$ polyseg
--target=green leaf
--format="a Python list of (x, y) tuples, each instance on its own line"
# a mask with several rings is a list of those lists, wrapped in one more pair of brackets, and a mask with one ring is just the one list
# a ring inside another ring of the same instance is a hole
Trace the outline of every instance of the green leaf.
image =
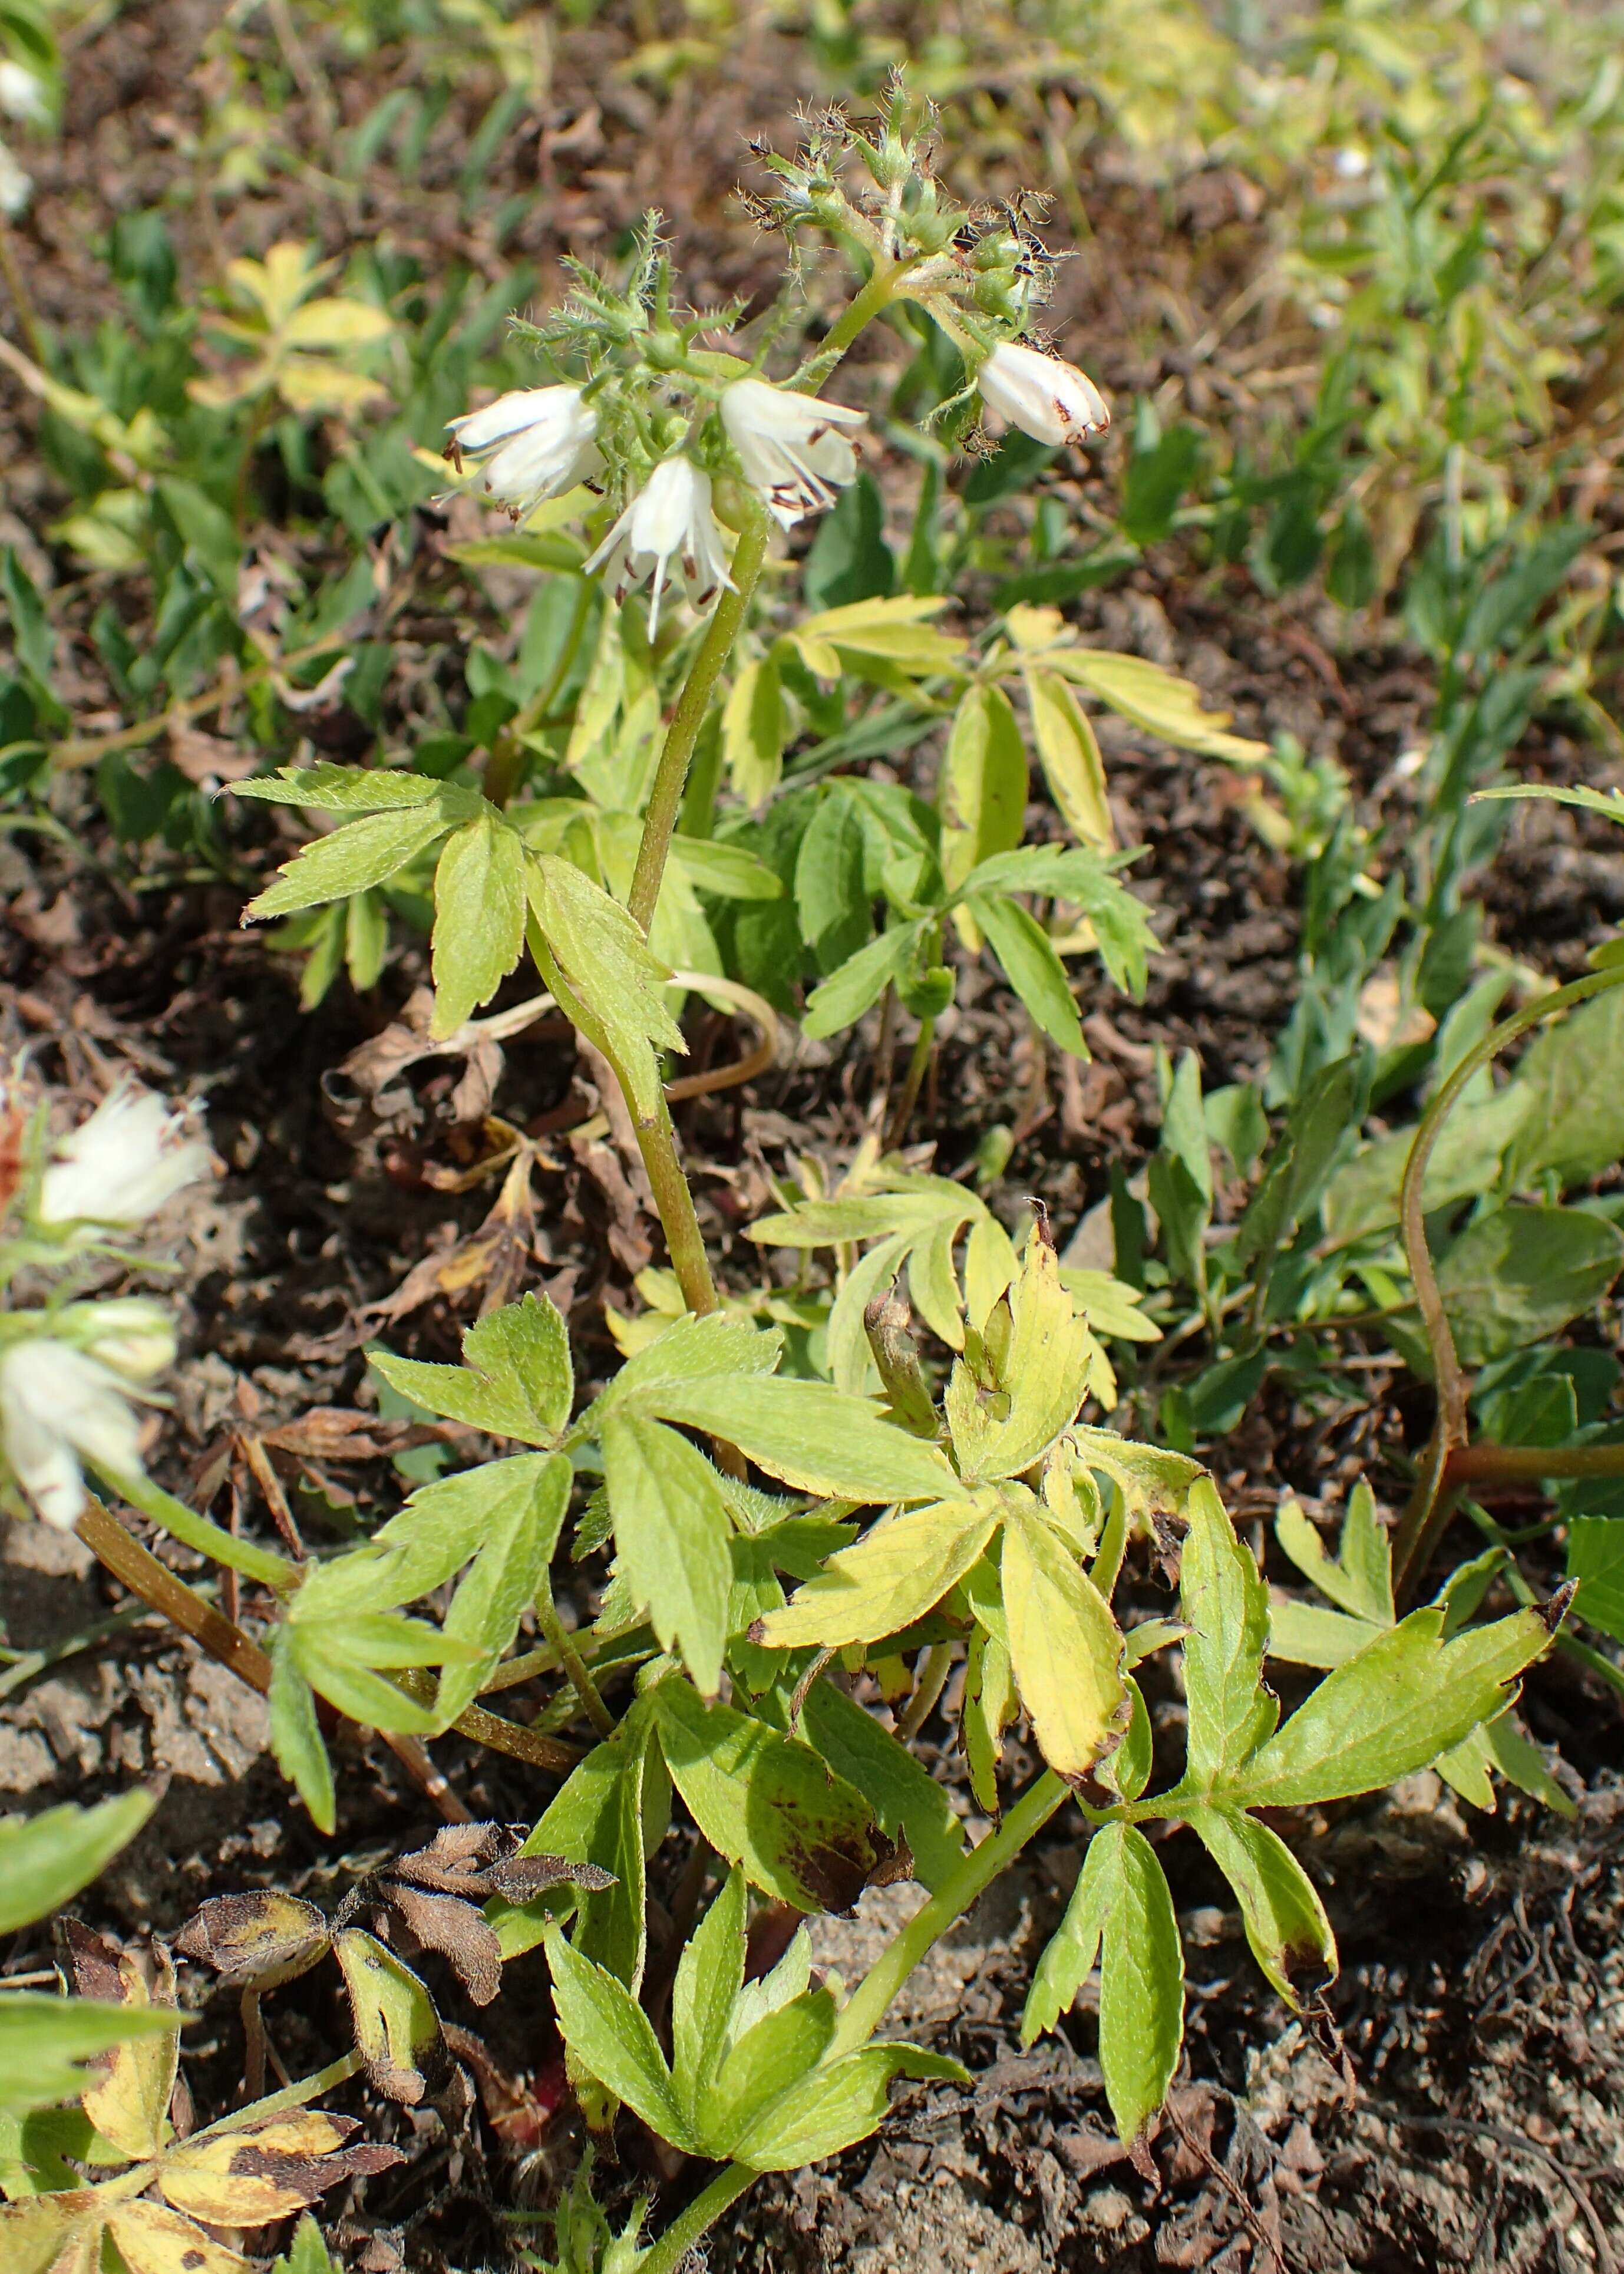
[(1480, 1722), (1495, 1717), (1510, 1703), (1516, 1675), (1550, 1647), (1553, 1629), (1538, 1611), (1524, 1610), (1443, 1641), (1444, 1610), (1431, 1605), (1416, 1611), (1327, 1675), (1305, 1702), (1232, 1779), (1226, 1797), (1251, 1808), (1307, 1805), (1378, 1790), (1436, 1759)]
[(702, 2152), (702, 2143), (689, 2127), (651, 2025), (640, 2006), (616, 1977), (573, 1949), (556, 1924), (545, 1937), (558, 2024), (572, 2056), (592, 2075), (639, 2114), (663, 2140), (688, 2152)]
[(833, 1555), (817, 1576), (798, 1590), (789, 1603), (756, 1623), (751, 1637), (769, 1648), (836, 1648), (876, 1641), (906, 1630), (934, 1608), (981, 1556), (998, 1522), (997, 1508), (965, 1501), (936, 1503), (881, 1518), (858, 1542)]
[(478, 1651), (431, 1624), (392, 1613), (355, 1613), (346, 1616), (301, 1615), (302, 1588), (293, 1599), (282, 1626), (295, 1665), (306, 1682), (341, 1712), (364, 1725), (410, 1734), (435, 1734), (442, 1725), (437, 1708), (414, 1699), (387, 1678), (386, 1670), (478, 1660)]
[(1395, 1615), (1392, 1587), (1390, 1546), (1368, 1484), (1360, 1478), (1350, 1497), (1335, 1560), (1327, 1556), (1320, 1537), (1294, 1499), (1285, 1500), (1277, 1514), (1274, 1529), (1281, 1546), (1296, 1568), (1334, 1603), (1354, 1618), (1381, 1628), (1393, 1625)]
[(887, 2113), (889, 2084), (898, 2074), (969, 2083), (969, 2074), (958, 2061), (906, 2044), (886, 2041), (843, 2056), (818, 2068), (765, 2111), (732, 2145), (733, 2158), (757, 2171), (793, 2170), (836, 2153), (874, 2132)]
[(1624, 1087), (1618, 1072), (1624, 1060), (1624, 990), (1621, 986), (1581, 1005), (1534, 1038), (1518, 1069), (1512, 1088), (1527, 1104), (1509, 1151), (1508, 1165), (1513, 1183), (1524, 1186), (1546, 1170), (1556, 1170), (1566, 1185), (1600, 1174), (1624, 1156)]
[(1211, 1480), (1203, 1477), (1192, 1485), (1186, 1505), (1190, 1528), (1182, 1549), (1181, 1612), (1189, 1630), (1183, 1645), (1188, 1713), (1187, 1759), (1182, 1789), (1196, 1790), (1227, 1785), (1276, 1727), (1279, 1704), (1262, 1683), (1261, 1668), (1269, 1630), (1267, 1594), (1249, 1549), (1238, 1540)]
[(1070, 2010), (1098, 1959), (1110, 1887), (1113, 1846), (1101, 1833), (1089, 1839), (1083, 1863), (1060, 1924), (1042, 1952), (1026, 1999), (1021, 2023), (1022, 2044), (1029, 2047), (1039, 2036), (1055, 2028), (1061, 2014)]
[(1319, 1198), (1340, 1149), (1363, 1121), (1369, 1094), (1371, 1059), (1363, 1049), (1320, 1070), (1292, 1107), (1286, 1129), (1236, 1235), (1237, 1260), (1252, 1269), (1255, 1285), (1267, 1286), (1276, 1255)]
[(646, 1856), (664, 1836), (669, 1812), (669, 1784), (658, 1745), (653, 1743), (654, 1718), (650, 1702), (637, 1700), (611, 1739), (593, 1748), (570, 1774), (525, 1841), (522, 1854), (556, 1854), (573, 1863), (592, 1863), (613, 1876), (613, 1884), (602, 1891), (552, 1890), (519, 1906), (492, 1898), (485, 1915), (498, 1933), (505, 1959), (534, 1947), (560, 1912), (561, 1900), (575, 1901), (575, 1945), (635, 1991), (642, 1979), (646, 1942)]
[(1014, 712), (1001, 689), (972, 682), (955, 715), (937, 786), (937, 799), (942, 816), (941, 861), (943, 877), (950, 892), (959, 890), (980, 862), (1019, 846), (1023, 832), (1028, 782), (1026, 755)]
[(724, 2064), (703, 2096), (700, 2125), (710, 2154), (731, 2157), (734, 2145), (775, 2103), (793, 2089), (804, 2089), (828, 2049), (838, 2019), (835, 1999), (827, 1986), (777, 2004), (741, 2029), (742, 2013), (734, 2019), (732, 2044)]
[(662, 1419), (680, 1423), (733, 1443), (768, 1473), (793, 1487), (823, 1497), (872, 1502), (935, 1498), (957, 1488), (957, 1480), (941, 1452), (884, 1419), (874, 1400), (850, 1396), (827, 1384), (759, 1374), (747, 1380), (715, 1379), (638, 1389), (638, 1400)]
[(670, 858), (696, 888), (715, 897), (753, 902), (777, 900), (784, 896), (783, 880), (763, 861), (741, 845), (678, 834), (673, 840)]
[(865, 888), (865, 837), (861, 814), (855, 801), (837, 787), (821, 800), (802, 837), (794, 869), (794, 895), (802, 937), (816, 956), (820, 970), (835, 970), (868, 941), (872, 929), (868, 893)]
[(1029, 668), (1024, 675), (1039, 754), (1054, 802), (1073, 835), (1084, 844), (1109, 849), (1115, 841), (1109, 806), (1103, 764), (1094, 730), (1065, 681), (1052, 672)]
[(1236, 1894), (1250, 1946), (1258, 1963), (1277, 1992), (1295, 2009), (1300, 2009), (1304, 1991), (1312, 1996), (1336, 1977), (1338, 1962), (1334, 1936), (1317, 1891), (1286, 1845), (1267, 1826), (1237, 1808), (1205, 1807), (1193, 1811), (1189, 1820)]
[(244, 921), (266, 918), (349, 897), (387, 880), (443, 835), (450, 824), (440, 808), (415, 803), (404, 811), (377, 812), (346, 825), (308, 845), (281, 867), (278, 881), (259, 894), (244, 910)]
[(242, 545), (229, 516), (194, 483), (172, 477), (161, 477), (154, 486), (190, 558), (197, 564), (229, 606), (236, 606), (238, 576), (243, 559)]
[(526, 847), (516, 831), (489, 807), (450, 836), (440, 855), (434, 878), (435, 918), (432, 939), (432, 975), (436, 995), (431, 1038), (442, 1039), (458, 1031), (477, 1007), (488, 1002), (518, 960), (524, 943)]
[(674, 1784), (708, 1841), (732, 1864), (741, 1864), (753, 1886), (805, 1911), (844, 1910), (855, 1901), (876, 1864), (871, 1811), (861, 1792), (832, 1773), (813, 1749), (727, 1706), (705, 1704), (684, 1682), (667, 1679), (653, 1691), (661, 1743)]
[(727, 2046), (730, 2021), (744, 1980), (748, 1894), (745, 1874), (735, 1866), (684, 1949), (676, 1971), (672, 2004), (673, 2072), (675, 2092), (691, 2123), (700, 2129), (699, 2105), (707, 2084), (720, 2065)]
[(771, 1374), (779, 1361), (783, 1337), (778, 1329), (763, 1332), (748, 1321), (717, 1312), (702, 1317), (685, 1312), (622, 1366), (580, 1424), (582, 1434), (589, 1434), (603, 1414), (623, 1406), (656, 1413), (664, 1410), (659, 1401), (692, 1385), (737, 1377)]
[(85, 1809), (68, 1803), (49, 1808), (27, 1819), (14, 1818), (0, 1823), (0, 1933), (9, 1933), (55, 1912), (93, 1880), (146, 1823), (157, 1802), (154, 1791), (138, 1788)]
[(546, 946), (565, 977), (602, 1029), (612, 1055), (629, 1085), (629, 1102), (638, 1117), (657, 1117), (660, 1103), (660, 1074), (655, 1050), (685, 1052), (687, 1046), (665, 1000), (665, 969), (650, 952), (630, 914), (570, 862), (554, 855), (531, 854), (526, 870), (528, 897)]
[(620, 1565), (639, 1610), (651, 1619), (663, 1648), (678, 1648), (695, 1683), (706, 1696), (714, 1697), (719, 1687), (732, 1583), (731, 1525), (720, 1479), (705, 1457), (677, 1432), (629, 1410), (605, 1413), (599, 1432)]
[(270, 1736), (274, 1754), (283, 1774), (293, 1783), (318, 1829), (331, 1837), (335, 1829), (335, 1798), (331, 1766), (321, 1736), (312, 1690), (296, 1661), (286, 1622), (273, 1629), (270, 1648), (273, 1672), (268, 1695)]
[(1184, 1983), (1183, 1953), (1170, 1891), (1154, 1852), (1138, 1828), (1117, 1821), (1100, 1827), (1090, 1842), (1088, 1859), (1101, 1845), (1098, 1891), (1090, 1900), (1098, 1906), (1101, 1971), (1099, 2029), (1099, 2054), (1108, 2099), (1119, 2137), (1127, 2147), (1138, 2142), (1162, 2105), (1178, 2059), (1183, 2032)]
[(841, 1777), (866, 1796), (887, 1836), (906, 1835), (919, 1881), (935, 1894), (964, 1857), (965, 1832), (944, 1788), (908, 1748), (845, 1691), (828, 1680), (814, 1683), (803, 1703), (801, 1726), (809, 1741)]
[(497, 1435), (550, 1447), (568, 1423), (575, 1389), (567, 1330), (560, 1313), (547, 1297), (528, 1292), (516, 1303), (501, 1307), (463, 1333), (462, 1367), (406, 1360), (378, 1349), (368, 1352), (370, 1364), (391, 1386), (423, 1407)]
[(1297, 1600), (1280, 1598), (1270, 1604), (1267, 1655), (1292, 1663), (1327, 1669), (1343, 1664), (1371, 1639), (1373, 1627), (1364, 1620)]
[(273, 2262), (272, 2274), (342, 2274), (342, 2270), (328, 2252), (317, 2224), (308, 2211), (299, 2218), (291, 2243), (284, 2255)]
[[(1478, 1096), (1470, 1087), (1447, 1116), (1430, 1156), (1423, 1185), (1423, 1209), (1427, 1214), (1458, 1200), (1478, 1197), (1494, 1186), (1503, 1156), (1527, 1114), (1530, 1100), (1515, 1080), (1499, 1091)], [(1322, 1220), (1327, 1235), (1340, 1245), (1396, 1224), (1403, 1176), (1416, 1131), (1405, 1127), (1367, 1146), (1335, 1170), (1325, 1187), (1321, 1205)]]
[(14, 547), (9, 544), (0, 556), (0, 591), (4, 592), (9, 622), (18, 657), (39, 689), (54, 701), (53, 677), (55, 664), (56, 635), (41, 599)]
[(981, 892), (966, 897), (963, 904), (984, 932), (1006, 975), (1037, 1026), (1068, 1053), (1086, 1059), (1088, 1055), (1065, 970), (1049, 937), (1030, 913), (1015, 901)]
[(560, 1455), (543, 1458), (530, 1492), (513, 1499), (488, 1519), (477, 1543), (477, 1561), (459, 1586), (443, 1626), (445, 1638), (475, 1647), (477, 1655), (462, 1663), (449, 1662), (441, 1672), (435, 1703), (440, 1725), (448, 1727), (478, 1696), (518, 1631), (520, 1622), (534, 1603), (552, 1561), (568, 1503), (573, 1480), (572, 1465)]
[(1580, 1583), (1575, 1609), (1585, 1622), (1616, 1638), (1624, 1639), (1624, 1522), (1606, 1517), (1579, 1517), (1570, 1522), (1568, 1533), (1567, 1577)]
[(338, 1620), (392, 1609), (435, 1592), (494, 1540), (514, 1540), (526, 1510), (546, 1488), (569, 1486), (570, 1465), (546, 1455), (530, 1454), (489, 1463), (417, 1487), (399, 1514), (381, 1526), (367, 1547), (327, 1561), (308, 1572), (299, 1591), (299, 1616), (305, 1620)]
[(1124, 1639), (1108, 1605), (1048, 1523), (1012, 1507), (1005, 1525), (1002, 1568), (1003, 1596), (1014, 1678), (1044, 1758), (1056, 1773), (1076, 1786), (1089, 1783), (1099, 1763), (1120, 1744), (1128, 1727), (1132, 1705), (1124, 1678)]
[(448, 2078), (450, 2064), (434, 2006), (421, 1980), (388, 1949), (364, 1930), (344, 1927), (335, 1938), (334, 1946), (350, 2000), (357, 2044), (373, 2087), (398, 2103), (412, 2106)]
[(414, 807), (438, 806), (449, 825), (472, 818), (484, 802), (477, 792), (450, 787), (432, 776), (398, 769), (346, 766), (320, 763), (310, 767), (285, 767), (274, 775), (263, 776), (233, 785), (232, 794), (256, 800), (348, 815), (387, 811)]
[(1582, 1209), (1543, 1208), (1513, 1202), (1471, 1223), (1437, 1267), (1438, 1282), (1462, 1365), (1474, 1368), (1556, 1332), (1601, 1300), (1624, 1266), (1624, 1231), (1604, 1217)]
[(133, 2038), (168, 2035), (177, 2027), (174, 2009), (126, 2005), (19, 1991), (0, 1990), (0, 2117), (21, 2116), (79, 2095), (91, 2080), (82, 2065), (114, 2046)]
[(923, 929), (923, 920), (893, 925), (861, 948), (814, 990), (808, 1002), (801, 1031), (810, 1039), (821, 1039), (853, 1025), (877, 1001), (887, 983), (899, 980), (912, 966)]
[(1148, 956), (1155, 943), (1146, 907), (1112, 875), (1113, 864), (1092, 848), (1050, 846), (1028, 846), (993, 856), (977, 866), (960, 889), (960, 898), (1023, 892), (1050, 895), (1078, 907), (1094, 927), (1098, 952), (1114, 982), (1125, 990), (1139, 995), (1145, 985)]

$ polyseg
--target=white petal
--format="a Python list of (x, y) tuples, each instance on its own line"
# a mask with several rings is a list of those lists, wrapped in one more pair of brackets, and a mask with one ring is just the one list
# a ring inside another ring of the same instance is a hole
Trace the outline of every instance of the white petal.
[(516, 435), (533, 430), (560, 435), (572, 432), (584, 419), (589, 438), (596, 426), (595, 414), (582, 403), (578, 389), (565, 386), (508, 391), (487, 406), (449, 421), (448, 428), (465, 455), (478, 456)]
[(161, 1096), (121, 1082), (86, 1122), (60, 1141), (41, 1180), (38, 1215), (47, 1224), (84, 1221), (130, 1224), (153, 1215), (183, 1187), (207, 1173), (214, 1157), (205, 1140), (182, 1137), (182, 1117), (171, 1113)]
[(0, 1417), (8, 1463), (43, 1517), (54, 1525), (70, 1526), (85, 1507), (80, 1457), (116, 1478), (140, 1472), (138, 1423), (117, 1375), (83, 1352), (44, 1337), (12, 1346), (0, 1359)]

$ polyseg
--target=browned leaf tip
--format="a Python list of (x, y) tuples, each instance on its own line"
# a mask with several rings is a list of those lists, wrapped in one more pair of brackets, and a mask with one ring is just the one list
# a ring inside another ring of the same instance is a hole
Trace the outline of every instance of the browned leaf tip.
[(1560, 1585), (1545, 1602), (1533, 1607), (1549, 1633), (1554, 1635), (1563, 1624), (1578, 1589), (1578, 1580), (1569, 1579)]
[(421, 1947), (439, 1952), (449, 1961), (470, 1996), (479, 2005), (490, 2004), (500, 1990), (502, 1962), (500, 1938), (480, 1911), (460, 1897), (434, 1894), (395, 1881), (381, 1883), (381, 1892), (393, 1911)]
[(60, 1921), (60, 1931), (66, 1947), (76, 1991), (84, 1997), (116, 2003), (127, 2002), (130, 1988), (120, 1969), (120, 1954), (113, 1944), (71, 1917)]
[(273, 1890), (210, 1899), (188, 1922), (173, 1943), (177, 1950), (214, 1969), (228, 1984), (268, 1989), (294, 1978), (320, 1961), (329, 1945), (328, 1924), (316, 1906)]

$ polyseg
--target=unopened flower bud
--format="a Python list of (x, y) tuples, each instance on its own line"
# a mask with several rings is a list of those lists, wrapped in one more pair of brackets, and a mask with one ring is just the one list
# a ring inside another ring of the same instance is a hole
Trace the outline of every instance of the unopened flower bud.
[(976, 373), (976, 383), (987, 405), (1003, 418), (1046, 445), (1079, 444), (1109, 427), (1109, 410), (1091, 380), (1077, 366), (1028, 347), (1003, 343), (996, 346)]

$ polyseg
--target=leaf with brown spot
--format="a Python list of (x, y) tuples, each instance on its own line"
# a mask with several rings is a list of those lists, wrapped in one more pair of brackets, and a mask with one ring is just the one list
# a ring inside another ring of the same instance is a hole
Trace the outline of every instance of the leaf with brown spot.
[(316, 1906), (272, 1890), (215, 1898), (205, 1902), (175, 1939), (174, 1948), (212, 1967), (228, 1985), (267, 1989), (289, 1981), (318, 1963), (331, 1946), (327, 1920)]
[(188, 2218), (155, 2202), (138, 2201), (117, 2204), (108, 2212), (107, 2227), (130, 2274), (247, 2274), (248, 2260), (209, 2237)]
[[(96, 2079), (81, 2095), (81, 2104), (98, 2132), (133, 2160), (141, 2161), (160, 2150), (168, 2135), (167, 2112), (178, 2067), (178, 2014), (174, 2030), (124, 2041), (92, 2063)], [(119, 1954), (112, 1945), (71, 1920), (65, 1930), (77, 1987), (83, 1994), (139, 2009), (175, 2007), (175, 1970), (166, 1951), (154, 1945), (151, 1957), (157, 1981), (152, 1988), (133, 1954)]]
[(0, 2263), (8, 2274), (94, 2274), (101, 2256), (102, 2200), (89, 2188), (49, 2194), (0, 2205)]
[(412, 2106), (447, 2081), (453, 2066), (432, 2000), (420, 1980), (373, 1937), (357, 1929), (347, 1928), (335, 1938), (335, 1947), (350, 1999), (357, 2042), (373, 2086), (393, 2099)]
[(397, 2149), (369, 2145), (347, 2150), (345, 2143), (358, 2127), (354, 2120), (321, 2112), (300, 2112), (250, 2127), (210, 2135), (173, 2150), (164, 2160), (158, 2182), (164, 2197), (177, 2210), (215, 2225), (252, 2229), (304, 2208), (328, 2188), (361, 2170), (376, 2171), (404, 2160)]

